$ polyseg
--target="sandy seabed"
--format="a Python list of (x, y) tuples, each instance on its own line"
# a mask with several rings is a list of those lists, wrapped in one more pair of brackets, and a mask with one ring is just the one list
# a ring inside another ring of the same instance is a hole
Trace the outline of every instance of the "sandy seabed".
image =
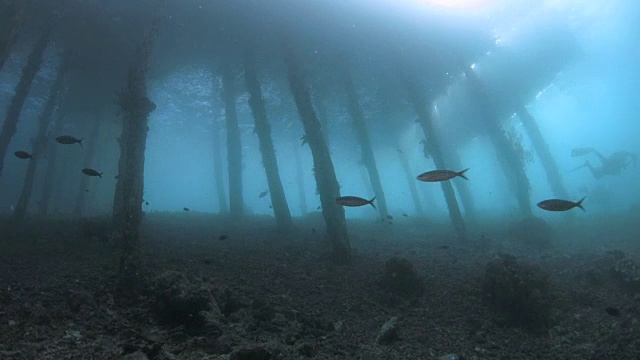
[[(569, 225), (553, 224), (554, 247), (540, 250), (524, 244), (497, 218), (473, 229), (469, 244), (455, 243), (449, 225), (400, 215), (390, 223), (361, 220), (348, 221), (354, 255), (352, 265), (339, 265), (331, 261), (320, 215), (316, 213), (296, 220), (296, 229), (286, 236), (275, 231), (271, 217), (252, 217), (238, 222), (223, 216), (194, 213), (148, 213), (143, 224), (143, 248), (147, 285), (139, 298), (128, 304), (114, 298), (119, 252), (107, 227), (98, 220), (33, 221), (17, 229), (5, 218), (0, 229), (0, 359), (151, 359), (437, 359), (452, 353), (463, 359), (640, 359), (640, 292), (612, 276), (613, 257), (623, 256), (638, 263), (640, 254), (639, 223), (630, 217), (582, 220), (576, 219)], [(549, 327), (537, 332), (500, 323), (484, 300), (483, 283), (487, 264), (500, 252), (512, 253), (521, 261), (535, 264), (549, 275), (553, 298)], [(195, 332), (187, 326), (158, 318), (157, 278), (168, 273), (211, 295), (217, 316)], [(394, 257), (407, 259), (422, 278), (425, 290), (419, 297), (408, 299), (389, 292), (381, 284), (387, 260)], [(397, 316), (397, 340), (382, 344), (376, 340), (382, 325)], [(620, 310), (619, 317), (605, 311), (608, 306)]]

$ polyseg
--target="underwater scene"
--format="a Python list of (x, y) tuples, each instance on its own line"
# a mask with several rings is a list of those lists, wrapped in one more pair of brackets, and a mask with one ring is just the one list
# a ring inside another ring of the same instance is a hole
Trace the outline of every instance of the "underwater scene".
[(640, 359), (640, 40), (640, 1), (627, 0), (0, 0), (0, 359), (213, 360), (354, 359), (412, 360)]

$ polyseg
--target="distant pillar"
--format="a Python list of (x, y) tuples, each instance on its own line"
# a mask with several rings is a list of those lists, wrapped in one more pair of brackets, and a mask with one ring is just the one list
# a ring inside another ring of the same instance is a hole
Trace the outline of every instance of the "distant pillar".
[(401, 149), (397, 149), (400, 164), (402, 168), (406, 178), (415, 207), (416, 213), (420, 215), (424, 215), (424, 211), (422, 206), (422, 202), (420, 201), (419, 194), (417, 189), (416, 174), (412, 173), (410, 165), (408, 161), (407, 157)]
[(2, 70), (3, 66), (10, 55), (11, 49), (17, 37), (18, 29), (21, 24), (24, 14), (25, 6), (27, 2), (26, 0), (16, 0), (14, 1), (5, 1), (0, 3), (0, 12), (2, 12), (4, 21), (0, 22), (0, 71)]
[(516, 192), (516, 196), (522, 215), (526, 217), (533, 215), (530, 202), (530, 187), (526, 172), (524, 160), (508, 137), (500, 122), (499, 118), (492, 100), (487, 92), (486, 88), (471, 67), (464, 67), (464, 71), (471, 87), (483, 110), (485, 116), (483, 120), (486, 130), (496, 150), (499, 161), (508, 180), (514, 185)]
[(236, 216), (241, 216), (244, 214), (243, 195), (242, 170), (241, 139), (236, 110), (236, 100), (235, 77), (232, 65), (229, 59), (225, 59), (222, 72), (223, 93), (226, 123), (227, 139), (228, 175), (229, 199), (229, 207), (231, 215)]
[(271, 128), (268, 120), (262, 92), (258, 81), (253, 54), (249, 53), (246, 58), (245, 63), (245, 75), (246, 85), (250, 95), (249, 100), (249, 105), (255, 120), (255, 129), (258, 136), (263, 163), (265, 170), (269, 188), (269, 193), (271, 200), (274, 213), (278, 227), (282, 230), (286, 230), (290, 228), (292, 224), (291, 215), (282, 184), (271, 133)]
[[(47, 162), (44, 176), (43, 187), (38, 212), (41, 217), (46, 217), (49, 213), (49, 205), (51, 200), (52, 192), (56, 179), (56, 170), (58, 165), (57, 154), (58, 147), (52, 140), (52, 136), (49, 135), (46, 141)], [(70, 100), (65, 91), (61, 96), (57, 106), (56, 117), (51, 134), (59, 134), (63, 127), (64, 121), (67, 115), (66, 109)]]
[(23, 69), (20, 79), (15, 89), (15, 93), (8, 107), (5, 119), (0, 132), (0, 176), (2, 173), (5, 159), (8, 148), (12, 138), (17, 130), (17, 126), (22, 108), (25, 102), (33, 81), (43, 62), (43, 56), (49, 42), (51, 29), (47, 27), (37, 41), (27, 59), (27, 63)]
[(144, 189), (144, 175), (145, 153), (148, 130), (148, 117), (155, 109), (155, 104), (147, 97), (147, 76), (152, 47), (154, 41), (157, 35), (159, 17), (155, 16), (150, 26), (146, 28), (137, 59), (134, 59), (133, 64), (129, 70), (125, 87), (120, 94), (118, 104), (121, 110), (123, 119), (122, 132), (120, 139), (121, 151), (120, 155), (118, 185), (120, 189), (120, 203), (122, 207), (114, 215), (115, 224), (120, 233), (123, 252), (120, 262), (118, 292), (126, 298), (135, 298), (141, 289), (143, 277), (142, 270), (142, 259), (140, 235), (140, 226), (143, 216), (142, 205)]
[(52, 116), (59, 97), (64, 85), (64, 80), (67, 69), (67, 64), (64, 58), (57, 71), (56, 76), (52, 85), (38, 123), (38, 130), (33, 142), (32, 160), (30, 159), (22, 189), (20, 195), (14, 214), (14, 218), (19, 221), (23, 219), (26, 213), (32, 194), (38, 162), (45, 153), (47, 142), (47, 133)]
[[(413, 106), (417, 114), (424, 132), (429, 152), (437, 168), (443, 170), (448, 168), (445, 162), (444, 156), (440, 148), (439, 141), (432, 122), (432, 111), (425, 106), (425, 101), (421, 96), (415, 84), (407, 79), (406, 84), (410, 102)], [(467, 241), (467, 231), (454, 191), (453, 186), (449, 180), (440, 182), (448, 208), (450, 217), (459, 240), (463, 241)]]
[(331, 148), (330, 143), (331, 139), (329, 137), (329, 121), (328, 116), (324, 102), (324, 98), (320, 95), (314, 96), (315, 100), (314, 104), (317, 111), (317, 115), (321, 125), (321, 130), (322, 130), (326, 145), (329, 149)]
[(564, 185), (556, 162), (549, 149), (548, 145), (545, 140), (535, 119), (526, 108), (522, 102), (516, 104), (516, 111), (524, 127), (527, 132), (546, 172), (548, 181), (552, 190), (557, 197), (562, 198), (568, 198), (568, 193)]
[[(98, 147), (97, 139), (98, 140), (101, 122), (100, 117), (92, 120), (93, 121), (88, 143), (87, 149), (84, 155), (83, 162), (83, 168), (92, 168)], [(89, 182), (90, 178), (84, 175), (81, 179), (80, 186), (77, 194), (73, 212), (74, 216), (78, 217), (82, 216), (86, 206), (86, 197), (89, 186)]]
[(222, 156), (222, 148), (221, 143), (222, 139), (221, 134), (222, 129), (217, 127), (213, 129), (213, 159), (216, 193), (217, 192), (219, 213), (227, 213), (229, 210), (227, 202), (227, 197), (224, 184), (224, 170)]
[(299, 204), (301, 216), (305, 216), (308, 212), (307, 207), (305, 186), (304, 175), (300, 154), (300, 150), (298, 144), (294, 142), (293, 147), (293, 152), (296, 168), (296, 179), (298, 190)]
[(288, 77), (290, 89), (293, 96), (302, 122), (305, 130), (305, 135), (312, 153), (314, 164), (314, 173), (322, 207), (322, 211), (326, 226), (329, 240), (332, 246), (335, 258), (338, 262), (345, 263), (351, 261), (351, 249), (347, 229), (344, 209), (334, 202), (340, 195), (339, 185), (328, 148), (323, 138), (320, 123), (314, 111), (308, 89), (306, 87), (303, 76), (291, 50), (285, 47), (285, 58), (288, 70)]
[(362, 159), (369, 176), (369, 180), (375, 194), (380, 218), (385, 219), (388, 213), (385, 195), (381, 182), (371, 143), (366, 126), (364, 116), (358, 100), (355, 88), (350, 75), (346, 75), (344, 80), (346, 89), (348, 105), (348, 111), (351, 117), (354, 131), (362, 152)]
[[(467, 181), (456, 181), (454, 184), (465, 211), (465, 217), (473, 224), (476, 218), (476, 210), (473, 195), (469, 189), (469, 185)], [(446, 156), (451, 166), (458, 171), (468, 167), (463, 164), (458, 153), (455, 149), (445, 149), (447, 156)]]

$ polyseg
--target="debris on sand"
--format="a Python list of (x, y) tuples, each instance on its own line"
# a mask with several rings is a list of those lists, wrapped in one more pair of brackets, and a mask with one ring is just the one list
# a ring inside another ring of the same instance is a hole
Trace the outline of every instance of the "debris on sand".
[(399, 339), (398, 330), (398, 322), (399, 322), (397, 317), (393, 317), (384, 324), (380, 330), (377, 336), (376, 343), (383, 345), (389, 344)]
[(486, 266), (484, 284), (484, 295), (486, 303), (495, 311), (497, 322), (533, 330), (543, 329), (550, 326), (552, 309), (549, 276), (537, 266), (517, 261), (515, 256), (499, 252)]
[(424, 285), (421, 278), (414, 269), (412, 264), (406, 259), (393, 257), (388, 260), (385, 264), (385, 269), (382, 281), (382, 287), (386, 290), (401, 297), (408, 298), (413, 298), (418, 297), (424, 292)]
[(459, 360), (460, 358), (457, 354), (451, 353), (452, 354), (447, 354), (439, 357), (438, 360)]
[(153, 307), (153, 312), (157, 319), (162, 323), (174, 326), (184, 326), (186, 332), (190, 334), (205, 334), (216, 337), (222, 333), (222, 328), (219, 321), (222, 315), (215, 299), (212, 294), (212, 290), (204, 284), (199, 285), (191, 283), (184, 274), (176, 271), (166, 271), (155, 279), (153, 289), (155, 296)]
[(605, 308), (606, 313), (612, 316), (616, 317), (620, 317), (621, 315), (620, 310), (616, 308), (612, 307), (609, 307)]
[(138, 350), (138, 351), (128, 354), (122, 357), (121, 360), (147, 360), (149, 359), (147, 356), (144, 352)]
[(267, 360), (272, 359), (272, 355), (270, 351), (265, 348), (261, 346), (255, 346), (255, 347), (239, 349), (231, 353), (229, 360)]
[(633, 293), (640, 292), (640, 267), (632, 259), (628, 257), (622, 252), (616, 252), (610, 256), (613, 257), (617, 257), (613, 266), (612, 269), (614, 277), (624, 289)]
[(312, 357), (316, 355), (317, 351), (316, 346), (313, 344), (309, 342), (304, 342), (297, 347), (297, 350), (299, 354), (307, 357)]

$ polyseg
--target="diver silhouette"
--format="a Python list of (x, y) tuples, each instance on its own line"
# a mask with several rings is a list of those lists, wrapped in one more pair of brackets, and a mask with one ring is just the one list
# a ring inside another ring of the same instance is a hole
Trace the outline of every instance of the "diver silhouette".
[(594, 167), (587, 159), (584, 164), (571, 170), (574, 171), (586, 167), (590, 170), (593, 176), (598, 179), (606, 175), (612, 175), (610, 176), (618, 175), (631, 164), (635, 164), (637, 161), (637, 155), (627, 151), (618, 151), (613, 153), (607, 157), (604, 156), (593, 148), (574, 148), (571, 153), (572, 157), (583, 156), (593, 153), (600, 161), (602, 166)]

